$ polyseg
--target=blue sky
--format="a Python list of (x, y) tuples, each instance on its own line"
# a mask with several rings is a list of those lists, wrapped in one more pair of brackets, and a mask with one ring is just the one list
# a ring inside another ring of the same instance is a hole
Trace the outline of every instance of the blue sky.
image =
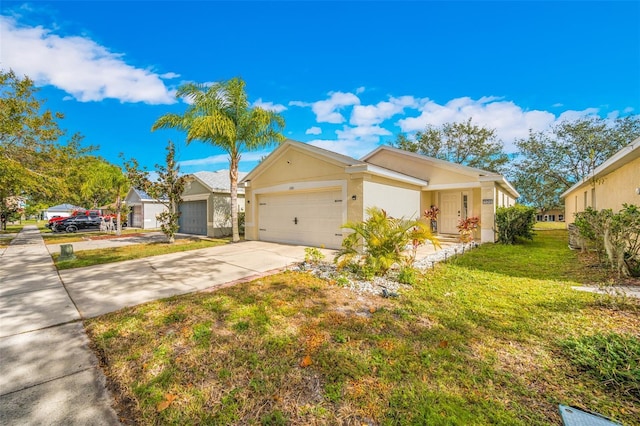
[[(186, 81), (213, 82), (239, 76), (245, 80), (251, 103), (280, 111), (286, 120), (285, 136), (359, 158), (377, 146), (395, 140), (397, 133), (412, 134), (426, 126), (472, 118), (475, 123), (496, 129), (508, 152), (514, 152), (514, 139), (527, 136), (529, 129), (544, 130), (557, 121), (591, 114), (610, 118), (640, 113), (640, 1), (608, 2), (482, 2), (413, 2), (327, 1), (316, 2), (120, 1), (47, 1), (19, 2), (3, 0), (0, 6), (0, 68), (32, 77), (50, 109), (65, 113), (64, 129), (85, 135), (85, 144), (100, 145), (99, 155), (120, 165), (119, 152), (151, 169), (157, 163), (163, 163), (168, 139), (176, 143), (182, 172), (228, 169), (227, 157), (220, 149), (198, 142), (185, 145), (184, 134), (170, 130), (149, 131), (156, 119), (167, 112), (181, 113), (186, 106), (174, 98), (175, 88)], [(240, 169), (247, 172), (272, 148), (243, 155)]]

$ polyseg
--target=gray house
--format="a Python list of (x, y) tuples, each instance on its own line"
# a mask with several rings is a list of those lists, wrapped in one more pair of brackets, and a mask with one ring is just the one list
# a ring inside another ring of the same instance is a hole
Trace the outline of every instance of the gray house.
[(156, 216), (160, 213), (168, 209), (161, 201), (152, 198), (145, 192), (139, 189), (131, 188), (125, 198), (125, 205), (131, 208), (128, 219), (128, 226), (146, 229), (151, 229), (160, 228), (160, 223)]
[[(212, 237), (219, 237), (231, 235), (231, 207), (229, 170), (220, 170), (215, 172), (203, 171), (191, 174), (182, 196), (183, 201), (180, 206), (179, 233), (204, 235)], [(244, 188), (238, 187), (238, 212), (244, 212)], [(247, 173), (239, 172), (238, 177), (239, 181), (243, 179)]]

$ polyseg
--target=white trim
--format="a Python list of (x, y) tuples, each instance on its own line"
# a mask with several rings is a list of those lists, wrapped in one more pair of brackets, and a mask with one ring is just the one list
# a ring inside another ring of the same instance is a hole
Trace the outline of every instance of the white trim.
[(409, 176), (399, 172), (394, 171), (371, 164), (359, 164), (357, 165), (348, 166), (344, 169), (347, 174), (360, 173), (368, 173), (373, 175), (387, 178), (401, 182), (424, 187), (428, 186), (429, 182), (424, 180)]
[(478, 182), (462, 182), (464, 183), (441, 184), (436, 184), (421, 188), (426, 191), (432, 191), (439, 190), (441, 191), (462, 189), (473, 188), (480, 188), (481, 184)]
[(182, 201), (188, 202), (189, 201), (207, 201), (209, 197), (209, 193), (205, 194), (196, 194), (184, 196), (182, 197)]

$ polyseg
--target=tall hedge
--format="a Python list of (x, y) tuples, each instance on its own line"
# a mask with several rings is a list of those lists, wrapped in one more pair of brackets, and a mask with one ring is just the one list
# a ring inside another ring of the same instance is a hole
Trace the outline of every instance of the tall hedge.
[(532, 207), (528, 207), (523, 205), (515, 205), (511, 207), (499, 207), (496, 211), (496, 229), (498, 237), (498, 242), (504, 244), (514, 244), (519, 238), (532, 240), (534, 235), (533, 228), (535, 223), (536, 213), (536, 209)]

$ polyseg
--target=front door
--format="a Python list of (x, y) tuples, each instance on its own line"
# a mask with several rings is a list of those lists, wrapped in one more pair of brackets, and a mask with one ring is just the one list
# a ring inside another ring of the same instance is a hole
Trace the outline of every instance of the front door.
[(457, 224), (461, 218), (462, 208), (462, 198), (460, 190), (453, 192), (445, 192), (441, 194), (441, 205), (440, 228), (440, 233), (447, 234), (458, 234)]

